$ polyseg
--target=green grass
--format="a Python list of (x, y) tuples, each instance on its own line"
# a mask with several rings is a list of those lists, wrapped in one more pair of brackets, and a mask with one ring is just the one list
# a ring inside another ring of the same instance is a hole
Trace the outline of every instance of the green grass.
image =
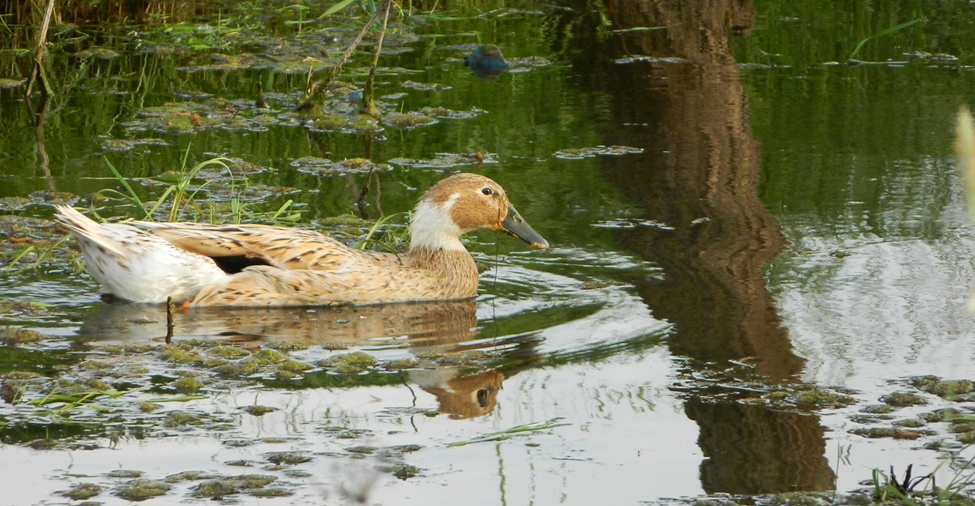
[(476, 443), (496, 441), (503, 441), (509, 439), (513, 436), (534, 433), (556, 427), (570, 425), (567, 423), (559, 423), (564, 417), (557, 417), (546, 421), (538, 422), (515, 426), (508, 429), (479, 436), (469, 440), (448, 443), (448, 447), (454, 447), (463, 446)]

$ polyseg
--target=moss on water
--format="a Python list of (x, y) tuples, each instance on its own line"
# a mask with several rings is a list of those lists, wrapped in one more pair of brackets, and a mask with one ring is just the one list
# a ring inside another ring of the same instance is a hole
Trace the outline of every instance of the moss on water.
[(0, 343), (12, 345), (35, 343), (44, 340), (45, 336), (38, 332), (26, 329), (14, 327), (5, 327), (0, 329)]
[(880, 397), (880, 401), (895, 407), (902, 407), (924, 405), (928, 402), (920, 395), (908, 392), (893, 392), (895, 393), (886, 394)]
[(241, 476), (224, 477), (211, 479), (199, 484), (192, 488), (192, 496), (200, 498), (220, 498), (224, 496), (236, 494), (246, 491), (252, 493), (276, 481), (276, 477), (268, 475), (239, 475)]
[(136, 479), (118, 488), (114, 493), (117, 497), (132, 501), (141, 501), (166, 494), (171, 489), (170, 485), (160, 481)]
[(207, 349), (207, 353), (212, 356), (222, 359), (231, 360), (235, 360), (252, 355), (249, 351), (243, 348), (234, 346), (218, 346)]
[(268, 413), (278, 410), (275, 408), (263, 406), (247, 406), (249, 407), (243, 408), (245, 412), (253, 416), (262, 416)]
[(264, 458), (269, 462), (276, 465), (286, 465), (291, 466), (303, 463), (310, 462), (313, 458), (302, 452), (290, 451), (286, 451), (284, 452), (273, 452), (264, 454)]
[(330, 357), (321, 361), (318, 365), (330, 369), (339, 374), (356, 374), (364, 372), (375, 364), (376, 360), (371, 356), (362, 352), (355, 352), (347, 354), (343, 354)]
[(161, 352), (160, 357), (165, 361), (180, 364), (187, 364), (200, 361), (200, 357), (195, 354), (183, 350), (176, 346), (171, 346)]
[(177, 392), (185, 394), (194, 393), (198, 392), (203, 386), (201, 382), (194, 378), (180, 378), (173, 382), (173, 386)]
[(95, 484), (87, 483), (83, 483), (75, 486), (68, 490), (59, 492), (60, 495), (76, 501), (89, 499), (98, 495), (102, 492), (103, 488)]
[(819, 389), (813, 389), (808, 391), (802, 392), (796, 395), (795, 400), (796, 404), (814, 406), (818, 408), (836, 408), (851, 405), (855, 403), (855, 399), (850, 396), (830, 391)]
[(252, 357), (236, 362), (228, 363), (215, 367), (214, 370), (219, 373), (227, 376), (241, 378), (255, 375), (259, 373), (261, 369), (261, 364)]

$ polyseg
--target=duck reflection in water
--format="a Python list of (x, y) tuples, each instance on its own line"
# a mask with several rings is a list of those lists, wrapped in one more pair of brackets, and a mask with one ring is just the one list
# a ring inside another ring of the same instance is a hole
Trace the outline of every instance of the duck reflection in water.
[[(523, 368), (543, 360), (536, 351), (541, 339), (534, 333), (479, 340), (475, 299), (378, 305), (304, 308), (199, 308), (179, 315), (176, 325), (177, 340), (200, 339), (235, 345), (256, 352), (266, 343), (275, 342), (299, 345), (310, 350), (370, 348), (368, 353), (378, 355), (407, 347), (416, 355), (423, 356), (416, 368), (408, 372), (409, 380), (437, 399), (439, 412), (456, 419), (482, 416), (493, 410), (503, 380)], [(87, 318), (78, 334), (88, 342), (109, 342), (144, 341), (148, 338), (164, 339), (167, 328), (165, 308), (155, 305), (108, 303)], [(489, 367), (473, 371), (470, 364), (459, 365), (461, 354), (475, 350), (501, 350), (493, 363), (516, 364), (502, 369)]]

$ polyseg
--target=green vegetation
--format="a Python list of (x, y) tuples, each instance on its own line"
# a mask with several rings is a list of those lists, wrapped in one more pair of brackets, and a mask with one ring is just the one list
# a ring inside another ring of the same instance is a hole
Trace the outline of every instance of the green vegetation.
[(557, 417), (546, 421), (532, 423), (516, 426), (500, 431), (487, 434), (468, 440), (448, 443), (448, 446), (454, 447), (483, 442), (502, 441), (510, 438), (516, 436), (531, 434), (561, 426), (570, 425), (567, 423), (561, 423), (562, 417)]

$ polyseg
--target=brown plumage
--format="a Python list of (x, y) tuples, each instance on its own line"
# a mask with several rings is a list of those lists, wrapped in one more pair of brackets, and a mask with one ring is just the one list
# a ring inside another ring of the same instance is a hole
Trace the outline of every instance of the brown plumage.
[(442, 180), (427, 191), (418, 204), (410, 227), (411, 249), (402, 255), (358, 251), (315, 231), (260, 225), (237, 225), (219, 226), (189, 223), (165, 223), (97, 224), (68, 206), (59, 207), (57, 217), (79, 241), (93, 275), (115, 296), (136, 302), (164, 302), (171, 296), (175, 301), (204, 306), (293, 306), (339, 304), (361, 304), (470, 298), (476, 294), (478, 279), (477, 266), (458, 238), (461, 234), (484, 228), (505, 231), (539, 248), (548, 248), (547, 242), (527, 225), (507, 199), (504, 190), (489, 178), (473, 174), (458, 174)]

